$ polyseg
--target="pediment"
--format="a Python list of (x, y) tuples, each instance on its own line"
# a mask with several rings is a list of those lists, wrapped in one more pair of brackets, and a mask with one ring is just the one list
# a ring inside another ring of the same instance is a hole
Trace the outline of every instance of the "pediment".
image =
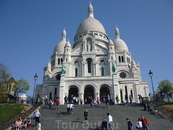
[(98, 44), (96, 44), (95, 49), (97, 53), (104, 53), (104, 54), (108, 52), (108, 49), (105, 47)]
[(82, 50), (82, 46), (81, 45), (77, 47), (76, 47), (72, 50), (71, 54), (81, 54)]

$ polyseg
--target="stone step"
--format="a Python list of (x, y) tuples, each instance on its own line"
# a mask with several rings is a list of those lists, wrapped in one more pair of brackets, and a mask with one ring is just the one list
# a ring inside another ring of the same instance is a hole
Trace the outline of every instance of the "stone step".
[[(142, 115), (148, 120), (149, 124), (149, 128), (152, 130), (164, 130), (165, 128), (168, 130), (172, 130), (173, 128), (173, 123), (170, 122), (158, 116), (151, 114), (147, 111), (143, 111), (143, 107), (137, 105), (135, 106), (127, 105), (123, 106), (119, 105), (113, 105), (108, 108), (107, 109), (105, 104), (102, 104), (98, 107), (91, 108), (89, 104), (85, 104), (87, 105), (75, 105), (74, 112), (73, 114), (68, 115), (67, 112), (66, 105), (60, 105), (59, 109), (55, 111), (55, 106), (52, 107), (52, 109), (45, 108), (41, 108), (40, 111), (41, 115), (42, 115), (40, 119), (42, 127), (42, 130), (99, 130), (101, 122), (105, 117), (107, 120), (107, 115), (105, 114), (109, 113), (112, 115), (114, 124), (114, 129), (121, 130), (123, 130), (127, 129), (127, 125), (126, 118), (129, 118), (133, 124), (134, 129), (136, 129), (135, 127), (138, 117), (139, 119)], [(88, 109), (89, 113), (88, 120), (89, 123), (84, 123), (84, 118), (83, 113), (85, 109)], [(33, 127), (32, 128), (28, 128), (26, 129), (34, 130), (37, 128)]]

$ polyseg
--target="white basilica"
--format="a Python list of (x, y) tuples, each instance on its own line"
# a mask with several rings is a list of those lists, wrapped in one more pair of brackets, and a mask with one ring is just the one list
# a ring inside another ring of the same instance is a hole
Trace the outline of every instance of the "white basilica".
[[(138, 93), (144, 97), (148, 97), (149, 93), (148, 83), (141, 80), (140, 64), (135, 62), (132, 58), (130, 53), (126, 44), (120, 37), (120, 31), (116, 26), (115, 33), (115, 37), (116, 37), (114, 41), (110, 40), (102, 24), (98, 20), (94, 18), (93, 7), (90, 3), (88, 9), (88, 16), (79, 26), (74, 37), (74, 42), (72, 48), (70, 42), (66, 40), (66, 32), (64, 29), (62, 32), (62, 38), (60, 42), (56, 45), (52, 55), (51, 56), (51, 62), (44, 68), (43, 83), (36, 85), (35, 96), (38, 95), (42, 96), (46, 94), (50, 100), (51, 97), (53, 100), (55, 95), (59, 95), (61, 104), (63, 104), (65, 96), (73, 95), (78, 97), (83, 100), (89, 96), (95, 99), (104, 97), (110, 94), (111, 98), (115, 99), (116, 95), (118, 95), (120, 100), (125, 101), (125, 97), (129, 97), (131, 94), (134, 102), (139, 102), (138, 97)], [(65, 70), (62, 74), (62, 66), (65, 66)]]

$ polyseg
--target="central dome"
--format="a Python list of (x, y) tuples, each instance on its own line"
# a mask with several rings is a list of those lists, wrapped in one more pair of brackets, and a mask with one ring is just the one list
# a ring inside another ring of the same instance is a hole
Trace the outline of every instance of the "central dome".
[(77, 30), (76, 34), (79, 34), (85, 31), (91, 30), (94, 31), (102, 32), (102, 33), (106, 34), (105, 30), (103, 26), (98, 20), (93, 17), (89, 17), (83, 21), (79, 26)]
[(91, 2), (88, 8), (88, 18), (83, 21), (79, 26), (77, 30), (76, 35), (78, 35), (83, 32), (88, 31), (88, 30), (102, 32), (100, 33), (106, 34), (106, 32), (103, 26), (98, 20), (94, 18), (93, 10), (93, 6), (91, 4)]

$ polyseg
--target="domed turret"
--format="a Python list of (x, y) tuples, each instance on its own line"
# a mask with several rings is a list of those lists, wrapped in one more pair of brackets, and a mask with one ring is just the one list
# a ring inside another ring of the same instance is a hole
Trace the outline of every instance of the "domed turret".
[(66, 42), (66, 33), (65, 28), (62, 33), (62, 37), (61, 41), (57, 44), (54, 50), (54, 53), (57, 54), (63, 54), (64, 53), (64, 49)]
[(69, 41), (69, 39), (66, 43), (65, 47), (71, 47), (71, 45)]
[(124, 51), (124, 50), (128, 51), (128, 48), (126, 44), (120, 37), (120, 33), (118, 28), (116, 27), (115, 31), (116, 37), (116, 39), (114, 41), (115, 46), (115, 50), (120, 51)]
[(110, 39), (108, 43), (110, 45), (114, 45), (112, 40)]

